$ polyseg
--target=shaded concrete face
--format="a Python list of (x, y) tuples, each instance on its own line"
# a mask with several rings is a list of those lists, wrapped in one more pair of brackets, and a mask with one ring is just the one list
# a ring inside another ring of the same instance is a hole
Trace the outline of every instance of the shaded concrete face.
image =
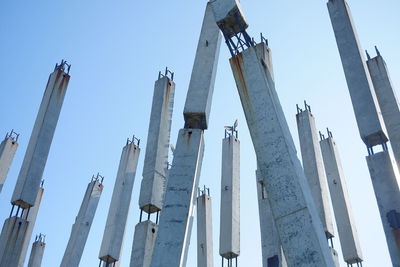
[(398, 183), (399, 179), (400, 179), (396, 165), (387, 151), (383, 151), (366, 157), (379, 210), (391, 259), (393, 266), (400, 266), (400, 245), (398, 235), (400, 228), (400, 223), (398, 223), (400, 218), (400, 193)]
[(352, 210), (346, 183), (344, 174), (337, 146), (332, 137), (327, 137), (329, 138), (320, 141), (320, 143), (329, 189), (337, 225), (344, 261), (349, 264), (361, 262), (363, 258), (355, 223), (352, 212)]
[(33, 243), (31, 252), (28, 264), (28, 267), (41, 267), (42, 260), (43, 258), (45, 247), (46, 244), (43, 242), (41, 241), (37, 241)]
[(209, 124), (209, 118), (218, 63), (221, 40), (221, 35), (215, 21), (210, 2), (208, 3), (206, 9), (201, 31), (192, 72), (184, 109), (185, 128), (207, 129)]
[(12, 138), (8, 137), (3, 140), (0, 145), (0, 193), (1, 193), (3, 185), (4, 185), (7, 175), (13, 160), (15, 154), (18, 147), (18, 143)]
[(167, 77), (162, 77), (155, 82), (153, 98), (145, 156), (143, 171), (143, 178), (141, 185), (139, 200), (139, 205), (141, 209), (148, 213), (156, 212), (162, 210), (162, 203), (165, 191), (166, 183), (166, 174), (168, 162), (168, 153), (170, 141), (171, 122), (173, 110), (175, 87), (175, 83)]
[(36, 199), (42, 178), (43, 173), (56, 127), (68, 85), (70, 76), (61, 70), (57, 68), (50, 76), (43, 97), (35, 123), (26, 152), (11, 201), (13, 205), (17, 205), (26, 208), (33, 206)]
[(254, 47), (250, 47), (230, 60), (232, 69), (258, 161), (259, 166), (269, 198), (272, 212), (285, 255), (289, 266), (312, 267), (334, 266), (333, 260), (326, 241), (323, 228), (302, 168), (300, 162), (297, 157), (295, 147), (278, 97), (275, 90), (272, 71), (268, 67), (268, 62), (271, 62), (269, 49), (263, 42)]
[(118, 171), (115, 183), (104, 232), (101, 246), (99, 254), (99, 258), (104, 261), (111, 263), (119, 261), (123, 242), (126, 225), (131, 199), (138, 161), (141, 149), (132, 143), (127, 145), (123, 148)]
[(14, 267), (18, 267), (18, 261), (20, 257), (22, 249), (23, 242), (29, 225), (28, 221), (22, 218), (13, 216), (5, 220), (0, 237), (0, 266)]
[(149, 221), (144, 221), (137, 224), (135, 228), (134, 242), (132, 248), (131, 258), (130, 263), (130, 267), (149, 267), (152, 259), (153, 251), (158, 229), (158, 225), (148, 220)]
[[(242, 10), (241, 5), (239, 0), (211, 0), (213, 11), (217, 24), (221, 30), (226, 36), (231, 37), (239, 33), (248, 28), (248, 24), (245, 18)], [(238, 26), (242, 24), (242, 27)]]
[(82, 256), (87, 239), (94, 217), (103, 188), (103, 185), (97, 181), (91, 181), (88, 185), (83, 201), (78, 214), (72, 228), (71, 234), (61, 263), (60, 267), (78, 266)]
[(296, 115), (297, 124), (301, 151), (302, 161), (305, 175), (307, 180), (320, 217), (324, 228), (325, 233), (327, 238), (332, 238), (334, 235), (334, 230), (332, 221), (332, 217), (328, 195), (328, 188), (320, 146), (318, 140), (318, 136), (315, 123), (315, 119), (309, 110), (304, 110)]
[(197, 267), (213, 267), (213, 242), (212, 219), (212, 200), (210, 196), (206, 194), (203, 194), (197, 198)]
[(370, 147), (380, 144), (387, 141), (387, 136), (381, 113), (365, 61), (364, 55), (361, 49), (360, 43), (357, 35), (349, 8), (345, 0), (329, 0), (327, 4), (341, 59), (356, 118), (361, 138), (366, 145)]
[(287, 265), (283, 255), (282, 248), (278, 233), (276, 227), (274, 219), (269, 202), (268, 197), (263, 179), (261, 175), (260, 171), (256, 170), (256, 180), (258, 200), (259, 213), (260, 227), (261, 238), (262, 258), (262, 266), (265, 267), (275, 266), (278, 267), (287, 267)]
[(159, 230), (157, 235), (151, 267), (185, 267), (186, 263), (187, 247), (188, 247), (191, 231), (191, 217), (193, 214), (195, 203), (195, 194), (199, 179), (204, 150), (203, 131), (199, 129), (181, 129), (178, 134), (178, 138), (172, 166), (169, 171), (169, 175), (163, 210), (160, 217)]
[(397, 165), (400, 166), (400, 111), (398, 102), (396, 94), (387, 69), (386, 64), (381, 55), (376, 57), (368, 60), (367, 63), (374, 87), (375, 91), (386, 127), (389, 136), (390, 142)]
[(230, 259), (238, 257), (240, 254), (240, 141), (232, 135), (222, 140), (222, 157), (221, 180), (220, 228), (219, 250), (219, 254), (226, 259)]

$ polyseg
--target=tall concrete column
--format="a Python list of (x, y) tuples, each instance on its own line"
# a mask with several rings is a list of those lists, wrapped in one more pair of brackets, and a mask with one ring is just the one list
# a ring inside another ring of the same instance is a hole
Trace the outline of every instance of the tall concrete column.
[(326, 176), (328, 183), (338, 231), (344, 261), (348, 264), (355, 264), (363, 262), (363, 258), (356, 227), (353, 217), (351, 205), (348, 192), (344, 174), (337, 146), (332, 136), (331, 132), (328, 131), (328, 137), (321, 135), (322, 138), (320, 142), (321, 149), (325, 168)]
[(150, 220), (146, 220), (138, 223), (135, 228), (134, 239), (131, 256), (130, 263), (130, 267), (146, 267), (150, 266), (153, 254), (153, 250), (158, 230), (158, 225)]
[(97, 176), (93, 176), (90, 183), (88, 184), (84, 198), (74, 224), (73, 224), (71, 233), (60, 267), (66, 267), (79, 266), (79, 265), (89, 233), (97, 208), (101, 194), (103, 190), (103, 177), (97, 174)]
[(114, 264), (120, 260), (121, 252), (131, 199), (138, 161), (140, 153), (139, 140), (133, 137), (132, 141), (128, 139), (126, 144), (123, 148), (113, 192), (102, 242), (99, 254), (99, 259), (106, 263), (113, 264), (109, 266), (114, 266)]
[(16, 134), (13, 130), (9, 133), (7, 133), (5, 138), (0, 144), (0, 194), (1, 192), (4, 184), (9, 170), (13, 160), (15, 154), (18, 147), (18, 140), (19, 134)]
[(40, 234), (39, 236), (36, 236), (35, 241), (32, 245), (31, 253), (30, 256), (29, 261), (27, 266), (30, 267), (41, 267), (41, 265), (43, 257), (46, 244), (44, 235)]
[(214, 267), (213, 250), (213, 242), (212, 219), (212, 200), (210, 194), (209, 189), (204, 187), (204, 190), (199, 190), (199, 195), (197, 198), (197, 267)]

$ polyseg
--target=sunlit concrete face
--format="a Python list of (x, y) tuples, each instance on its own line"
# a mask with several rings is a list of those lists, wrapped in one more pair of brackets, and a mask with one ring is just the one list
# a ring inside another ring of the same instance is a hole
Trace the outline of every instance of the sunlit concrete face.
[(1, 142), (0, 147), (0, 194), (1, 192), (4, 184), (9, 170), (13, 160), (15, 154), (18, 147), (18, 144), (16, 140), (15, 140), (11, 137), (7, 137)]
[(356, 227), (353, 217), (351, 205), (345, 179), (344, 173), (336, 144), (332, 137), (328, 137), (328, 138), (321, 140), (320, 143), (328, 184), (336, 221), (344, 261), (349, 264), (361, 262), (363, 258)]
[(213, 250), (212, 212), (212, 201), (211, 196), (204, 192), (197, 199), (197, 267), (214, 267)]
[(302, 168), (300, 162), (297, 157), (295, 147), (275, 89), (272, 70), (267, 67), (271, 61), (269, 48), (263, 42), (256, 46), (248, 48), (230, 59), (230, 63), (234, 76), (258, 161), (260, 171), (264, 180), (278, 232), (283, 248), (287, 262), (289, 266), (312, 267), (334, 266), (333, 260), (326, 241), (323, 228)]
[(148, 213), (156, 212), (162, 210), (162, 203), (165, 191), (166, 183), (166, 174), (168, 166), (168, 155), (170, 140), (171, 122), (173, 110), (175, 89), (175, 84), (170, 78), (163, 76), (158, 79), (155, 83), (149, 127), (144, 164), (143, 171), (143, 178), (141, 185), (139, 200), (139, 205), (142, 210)]
[(222, 140), (222, 156), (221, 179), (220, 229), (219, 250), (219, 254), (226, 259), (232, 259), (238, 257), (240, 254), (240, 142), (234, 135), (230, 135)]
[(113, 193), (110, 205), (107, 219), (99, 255), (99, 259), (103, 260), (104, 262), (113, 263), (120, 260), (120, 256), (122, 247), (129, 210), (138, 161), (140, 153), (140, 148), (133, 143), (128, 143), (123, 149), (119, 165), (117, 176), (115, 181)]
[(185, 128), (190, 128), (207, 129), (209, 124), (209, 118), (216, 75), (218, 63), (221, 40), (221, 35), (215, 21), (210, 2), (208, 3), (206, 9), (199, 40), (189, 86), (186, 100), (184, 110)]
[(25, 209), (34, 205), (37, 196), (48, 155), (61, 110), (70, 77), (62, 68), (56, 67), (55, 71), (50, 75), (43, 97), (35, 123), (25, 155), (15, 188), (12, 197), (12, 204), (17, 205)]
[(150, 267), (185, 267), (187, 251), (191, 232), (191, 218), (194, 210), (196, 189), (198, 185), (204, 150), (203, 130), (199, 129), (181, 129), (179, 133), (172, 166), (169, 172), (169, 175), (163, 210), (161, 214), (158, 232), (152, 260)]
[(245, 17), (239, 0), (211, 0), (210, 2), (212, 5), (214, 16), (218, 26), (225, 36), (231, 37), (241, 32), (248, 27), (248, 24)]
[(329, 0), (327, 4), (340, 55), (348, 87), (350, 94), (355, 115), (361, 138), (369, 148), (388, 141), (388, 139), (380, 110), (365, 61), (364, 54), (361, 50), (360, 44), (353, 22), (350, 10), (345, 0)]
[(41, 265), (45, 249), (46, 244), (43, 241), (39, 240), (33, 243), (30, 256), (28, 263), (28, 267), (41, 267)]
[(0, 266), (14, 267), (18, 267), (18, 261), (20, 257), (22, 251), (23, 243), (25, 237), (29, 226), (29, 222), (25, 219), (17, 216), (13, 216), (5, 220), (0, 237)]
[(138, 223), (135, 228), (134, 242), (132, 248), (130, 263), (130, 267), (149, 267), (151, 262), (152, 257), (156, 238), (158, 230), (158, 225), (154, 223), (149, 220)]
[(79, 265), (90, 230), (103, 188), (103, 185), (97, 180), (93, 180), (88, 184), (84, 198), (78, 214), (72, 228), (71, 234), (61, 263), (60, 267), (80, 266)]

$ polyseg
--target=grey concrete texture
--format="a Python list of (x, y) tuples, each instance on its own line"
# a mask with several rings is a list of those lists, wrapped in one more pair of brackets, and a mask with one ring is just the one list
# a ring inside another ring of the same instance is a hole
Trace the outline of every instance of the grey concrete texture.
[(390, 142), (397, 165), (400, 166), (400, 112), (399, 103), (392, 83), (390, 77), (386, 64), (382, 56), (379, 55), (369, 60), (368, 59), (367, 64), (372, 81), (385, 124), (388, 134)]
[(219, 254), (224, 258), (227, 259), (237, 258), (240, 254), (240, 141), (235, 137), (230, 135), (222, 140), (222, 150), (221, 173), (221, 191), (220, 216)]
[(324, 166), (316, 128), (315, 118), (309, 110), (304, 110), (296, 115), (296, 119), (300, 144), (303, 167), (305, 175), (307, 180), (320, 217), (324, 228), (325, 233), (327, 238), (331, 238), (335, 235), (329, 198), (328, 188)]
[(213, 250), (213, 239), (212, 208), (212, 197), (205, 193), (197, 197), (197, 267), (214, 267)]
[(172, 166), (170, 170), (163, 210), (160, 217), (159, 230), (157, 236), (152, 261), (150, 267), (186, 267), (186, 262), (187, 250), (190, 239), (193, 213), (196, 199), (196, 191), (198, 185), (204, 150), (203, 130), (199, 129), (181, 129), (178, 134), (178, 138)]
[(185, 121), (185, 128), (202, 129), (207, 129), (209, 124), (209, 119), (216, 75), (219, 57), (221, 39), (221, 35), (217, 26), (215, 23), (214, 15), (211, 7), (211, 3), (208, 3), (206, 9), (198, 44), (187, 95), (183, 113)]
[(262, 259), (262, 266), (265, 267), (271, 266), (274, 262), (276, 267), (287, 267), (287, 264), (283, 254), (282, 247), (276, 227), (274, 219), (271, 208), (269, 202), (267, 193), (263, 179), (261, 175), (260, 171), (256, 170), (256, 180), (258, 201), (259, 213), (260, 229), (261, 237)]
[(72, 227), (71, 233), (60, 267), (66, 267), (79, 266), (79, 265), (84, 249), (89, 233), (97, 208), (101, 194), (103, 190), (103, 185), (98, 181), (93, 180), (88, 184), (84, 198), (77, 216), (75, 222)]
[(20, 257), (22, 249), (24, 239), (29, 225), (28, 221), (24, 219), (19, 217), (14, 216), (6, 219), (1, 232), (0, 239), (0, 266), (14, 267), (18, 267), (18, 261)]
[(6, 137), (0, 144), (0, 194), (1, 192), (4, 184), (9, 170), (18, 147), (18, 143), (13, 138), (9, 137)]
[(320, 141), (321, 150), (325, 167), (326, 177), (328, 182), (331, 199), (336, 221), (344, 261), (349, 264), (360, 262), (363, 260), (362, 252), (354, 219), (353, 216), (349, 195), (341, 162), (339, 152), (336, 143), (332, 137), (329, 137)]
[(223, 34), (229, 38), (235, 35), (248, 28), (248, 24), (243, 12), (241, 5), (239, 0), (211, 0), (212, 7), (216, 22)]
[(322, 224), (317, 211), (293, 142), (274, 84), (272, 70), (268, 68), (271, 55), (270, 49), (263, 42), (245, 50), (236, 56), (231, 58), (230, 62), (256, 154), (260, 170), (267, 190), (274, 219), (287, 261), (289, 266), (310, 267), (335, 266), (326, 240)]
[(337, 252), (334, 248), (330, 248), (334, 261), (334, 263), (336, 267), (340, 267), (339, 257)]
[(60, 69), (56, 69), (50, 76), (47, 84), (39, 110), (30, 139), (12, 197), (12, 204), (17, 205), (23, 208), (28, 208), (34, 205), (38, 192), (51, 145), (65, 96), (70, 78), (68, 74), (64, 72)]
[(168, 155), (170, 140), (170, 134), (174, 101), (175, 89), (175, 83), (167, 77), (162, 77), (155, 82), (153, 98), (149, 126), (147, 141), (143, 172), (143, 178), (141, 185), (139, 200), (139, 205), (141, 209), (148, 213), (158, 212), (162, 209), (163, 198), (165, 193), (167, 175), (166, 174), (168, 166)]
[(46, 244), (44, 242), (40, 241), (35, 241), (32, 246), (31, 252), (27, 267), (41, 267), (41, 265), (43, 257)]
[(400, 266), (400, 237), (399, 233), (400, 229), (399, 219), (400, 207), (400, 192), (398, 182), (400, 179), (398, 170), (388, 151), (383, 151), (366, 157), (367, 162), (377, 202), (389, 252), (393, 266), (398, 267)]
[(155, 242), (158, 230), (158, 225), (154, 223), (149, 220), (138, 223), (135, 228), (134, 240), (132, 248), (130, 263), (129, 267), (149, 267), (151, 262)]
[(132, 194), (140, 152), (140, 148), (133, 143), (130, 143), (123, 147), (117, 175), (115, 182), (107, 219), (99, 254), (99, 259), (109, 263), (112, 263), (120, 260), (121, 251), (123, 242)]
[(364, 143), (369, 147), (381, 144), (388, 141), (386, 130), (370, 76), (369, 75), (365, 60), (353, 21), (349, 7), (345, 0), (329, 0), (327, 4), (334, 32), (346, 79), (352, 102), (354, 112), (361, 137)]

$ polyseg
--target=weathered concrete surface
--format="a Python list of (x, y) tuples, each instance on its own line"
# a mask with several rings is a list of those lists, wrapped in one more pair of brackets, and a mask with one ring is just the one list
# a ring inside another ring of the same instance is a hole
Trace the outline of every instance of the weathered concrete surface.
[(206, 9), (201, 31), (196, 53), (186, 100), (184, 110), (185, 128), (203, 129), (207, 129), (209, 124), (209, 118), (216, 75), (218, 63), (221, 40), (221, 35), (215, 21), (211, 5), (211, 3), (208, 3)]
[(310, 189), (323, 225), (326, 236), (328, 239), (334, 237), (334, 230), (328, 194), (328, 188), (320, 146), (318, 140), (318, 136), (315, 122), (315, 118), (309, 110), (304, 110), (296, 115), (297, 124), (300, 144), (303, 167)]
[(44, 191), (44, 187), (40, 187), (38, 193), (34, 206), (30, 208), (27, 218), (26, 218), (29, 223), (24, 240), (23, 241), (22, 249), (18, 264), (18, 267), (23, 267), (24, 265), (27, 253), (30, 243), (36, 220), (40, 206)]
[(31, 252), (28, 264), (28, 267), (41, 267), (41, 265), (44, 253), (45, 247), (46, 244), (42, 241), (38, 240), (33, 243)]
[(231, 65), (256, 154), (260, 170), (265, 183), (270, 202), (272, 212), (288, 265), (300, 267), (315, 267), (334, 266), (332, 258), (324, 233), (323, 227), (313, 200), (301, 165), (281, 106), (275, 88), (271, 66), (270, 50), (263, 42), (254, 47), (250, 47), (230, 60)]
[(386, 127), (389, 136), (390, 142), (397, 165), (400, 166), (400, 110), (398, 101), (396, 95), (395, 90), (391, 81), (386, 64), (382, 56), (378, 55), (378, 56), (368, 60), (367, 63), (374, 87), (375, 91)]
[(15, 154), (18, 147), (18, 145), (17, 141), (10, 137), (7, 137), (1, 142), (0, 147), (0, 194), (1, 192), (4, 184), (9, 170), (13, 160)]
[(220, 227), (219, 253), (223, 258), (230, 259), (238, 257), (240, 254), (240, 141), (235, 137), (230, 135), (222, 140), (222, 156), (221, 179)]
[(24, 219), (19, 217), (13, 216), (5, 220), (0, 237), (0, 266), (14, 267), (18, 267), (18, 261), (20, 257), (22, 249), (23, 242), (29, 225), (28, 221)]
[(189, 242), (191, 231), (190, 217), (193, 216), (193, 211), (195, 204), (195, 194), (199, 179), (204, 150), (203, 130), (199, 129), (181, 129), (178, 134), (178, 138), (172, 166), (169, 171), (169, 175), (163, 210), (160, 217), (159, 230), (157, 236), (152, 261), (150, 267), (185, 267), (186, 264), (187, 246)]
[(140, 153), (140, 148), (133, 143), (128, 143), (123, 149), (116, 178), (112, 197), (110, 205), (102, 242), (99, 254), (99, 259), (109, 263), (113, 263), (119, 261), (120, 257), (129, 210), (138, 161)]
[(151, 262), (155, 242), (158, 230), (158, 225), (154, 223), (149, 220), (138, 223), (135, 228), (134, 242), (132, 248), (131, 258), (130, 263), (130, 267), (149, 267)]
[(262, 266), (265, 267), (275, 266), (278, 267), (287, 267), (286, 261), (284, 257), (281, 244), (269, 202), (263, 178), (262, 177), (260, 171), (256, 170), (256, 178), (258, 201), (259, 213), (260, 227), (261, 237), (262, 259)]
[(162, 203), (165, 192), (166, 182), (166, 172), (168, 164), (168, 153), (170, 141), (171, 122), (173, 110), (175, 89), (175, 84), (170, 78), (163, 76), (155, 82), (151, 113), (149, 127), (146, 149), (143, 171), (143, 178), (141, 185), (139, 200), (139, 205), (142, 210), (148, 213), (156, 212), (162, 210)]
[(400, 241), (398, 233), (400, 229), (400, 193), (398, 183), (400, 179), (396, 165), (387, 151), (383, 151), (366, 157), (371, 178), (380, 213), (381, 218), (392, 263), (394, 267), (400, 267)]
[(335, 266), (338, 267), (340, 267), (339, 259), (337, 251), (333, 248), (330, 248), (333, 258)]
[(337, 225), (339, 237), (344, 260), (346, 263), (351, 264), (361, 262), (363, 258), (360, 244), (350, 202), (344, 174), (337, 146), (332, 137), (328, 137), (328, 138), (321, 140), (320, 143), (329, 189)]
[(71, 233), (60, 267), (66, 267), (79, 266), (79, 264), (89, 233), (98, 204), (101, 194), (103, 190), (103, 184), (96, 180), (94, 180), (89, 183), (81, 206), (79, 212), (73, 225)]
[(59, 68), (56, 68), (54, 72), (50, 76), (43, 97), (35, 123), (26, 152), (14, 191), (11, 200), (12, 204), (20, 206), (23, 208), (28, 208), (34, 205), (37, 196), (48, 155), (60, 113), (70, 77), (69, 75)]
[(197, 267), (214, 267), (213, 252), (213, 242), (212, 219), (212, 201), (211, 196), (204, 192), (204, 193), (197, 198)]
[(239, 0), (211, 0), (213, 11), (217, 24), (221, 30), (227, 37), (231, 37), (239, 33), (248, 28), (248, 24), (245, 17)]

